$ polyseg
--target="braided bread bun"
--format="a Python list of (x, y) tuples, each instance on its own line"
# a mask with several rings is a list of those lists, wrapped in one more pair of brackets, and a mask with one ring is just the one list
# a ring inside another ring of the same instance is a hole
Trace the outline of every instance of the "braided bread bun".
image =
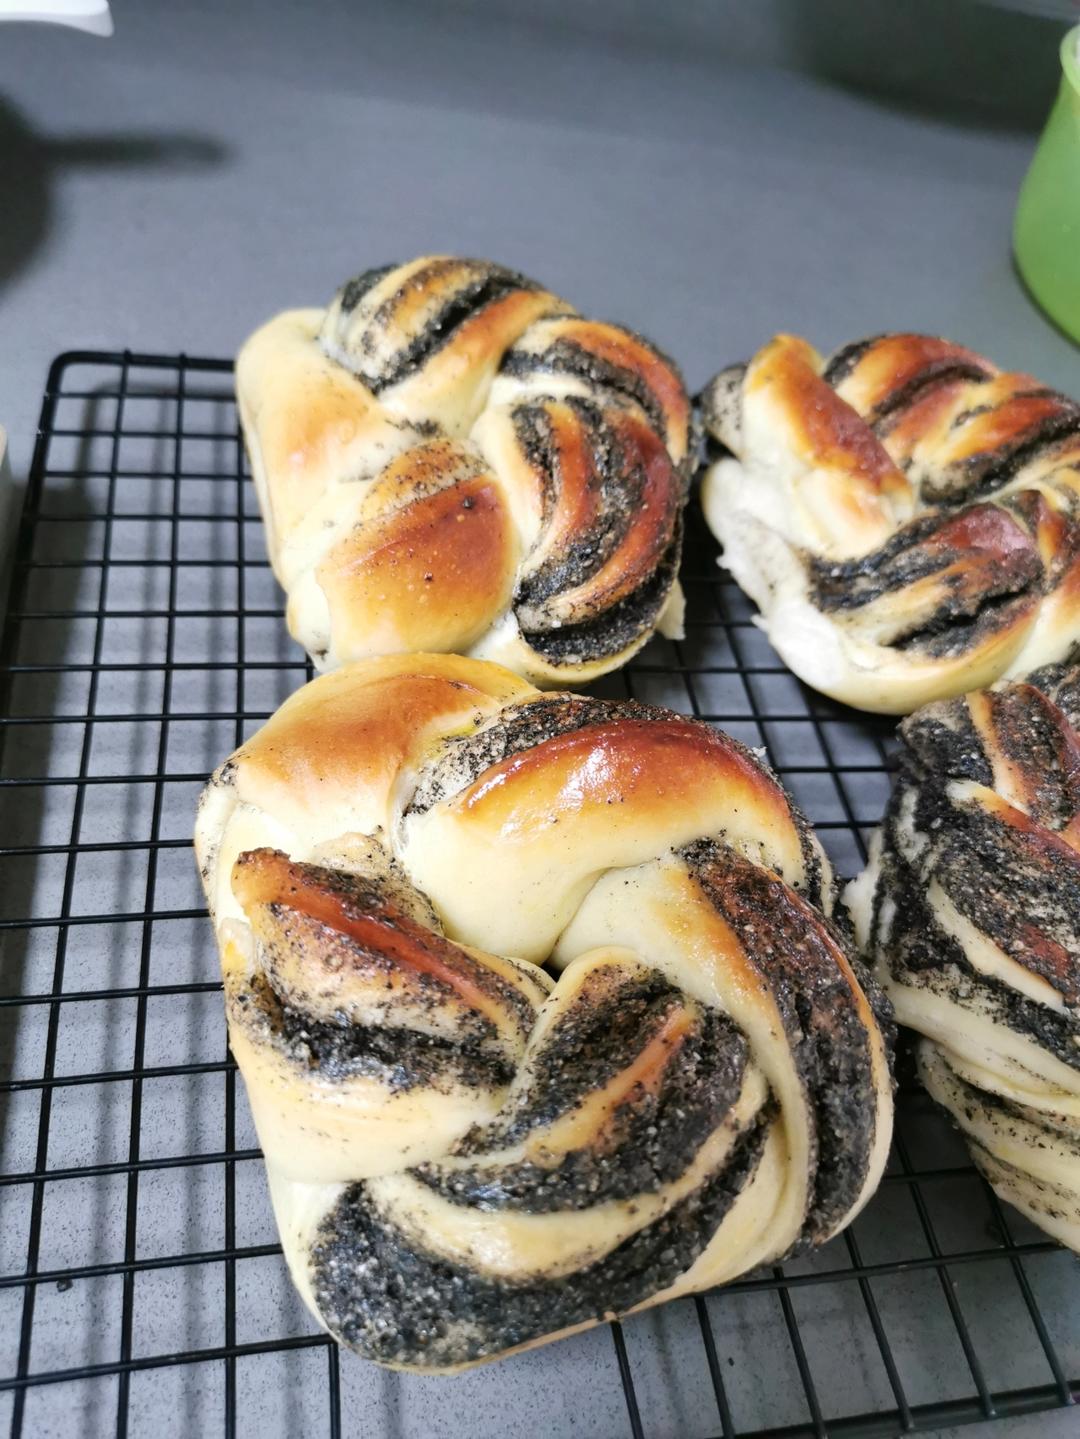
[(616, 326), (583, 319), (568, 304), (521, 275), (486, 262), (438, 257), (368, 272), (342, 287), (328, 309), (281, 313), (249, 338), (237, 360), (238, 405), (275, 575), (288, 593), (288, 628), (322, 670), (362, 657), (422, 650), (468, 653), (497, 660), (538, 683), (584, 682), (624, 663), (656, 631), (681, 635), (682, 595), (676, 580), (688, 475), (689, 402), (675, 367), (642, 338)]
[(933, 337), (897, 333), (847, 346), (826, 362), (804, 339), (777, 336), (747, 364), (725, 371), (708, 386), (702, 401), (706, 430), (727, 452), (705, 474), (702, 496), (706, 517), (724, 548), (722, 562), (759, 607), (772, 644), (805, 683), (837, 699), (867, 710), (896, 714), (1061, 660), (1080, 633), (1080, 406), (1025, 375), (1003, 373), (971, 351)]
[(877, 1185), (891, 1137), (891, 1084), (884, 1036), (842, 941), (827, 919), (834, 890), (825, 853), (774, 777), (738, 743), (703, 724), (645, 705), (539, 692), (498, 666), (463, 658), (420, 655), (359, 662), (306, 685), (212, 777), (199, 811), (195, 845), (221, 950), (232, 1049), (247, 1083), (286, 1256), (298, 1288), (322, 1325), (361, 1354), (392, 1366), (445, 1371), (545, 1340), (636, 1307), (715, 1285), (802, 1244), (821, 1244), (850, 1220)]
[(920, 1044), (919, 1068), (928, 1091), (951, 1113), (969, 1143), (973, 1158), (997, 1192), (1057, 1239), (1080, 1250), (1080, 667), (1057, 666), (1034, 674), (1029, 683), (1009, 683), (927, 707), (901, 725), (904, 747), (899, 779), (865, 872), (846, 893), (859, 938), (903, 1023), (928, 1037)]

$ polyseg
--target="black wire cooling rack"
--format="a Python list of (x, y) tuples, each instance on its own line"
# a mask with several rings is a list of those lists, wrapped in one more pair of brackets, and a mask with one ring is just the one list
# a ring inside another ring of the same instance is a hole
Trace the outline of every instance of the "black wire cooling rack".
[[(339, 1353), (299, 1306), (283, 1269), (245, 1102), (227, 1052), (214, 949), (189, 854), (193, 804), (207, 772), (307, 677), (306, 663), (285, 634), (238, 434), (227, 361), (82, 351), (58, 357), (50, 372), (22, 521), (0, 657), (0, 858), (0, 995), (4, 1153), (0, 1237), (0, 1401), (9, 1407), (11, 1434), (368, 1435), (584, 1433), (598, 1435), (888, 1435), (1069, 1405), (1080, 1399), (1077, 1262), (997, 1201), (971, 1168), (957, 1139), (917, 1090), (902, 1082), (894, 1156), (879, 1194), (848, 1232), (814, 1256), (448, 1382), (393, 1376)], [(703, 524), (692, 518), (686, 556), (687, 639), (657, 642), (600, 689), (689, 710), (767, 752), (846, 874), (856, 871), (887, 794), (890, 728), (807, 693), (774, 657), (737, 590), (724, 581)]]

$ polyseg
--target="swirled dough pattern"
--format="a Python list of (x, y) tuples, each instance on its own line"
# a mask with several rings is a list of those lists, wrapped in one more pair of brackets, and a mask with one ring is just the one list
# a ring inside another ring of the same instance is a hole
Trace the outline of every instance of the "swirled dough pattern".
[(1057, 1239), (1080, 1251), (1080, 667), (1068, 663), (1035, 673), (1027, 684), (1012, 682), (927, 707), (904, 721), (901, 772), (867, 870), (847, 891), (859, 938), (902, 1023), (925, 1036), (919, 1047), (919, 1070), (930, 1093), (949, 1111), (965, 1136), (974, 1159), (997, 1192)]
[(540, 684), (587, 681), (622, 664), (656, 632), (681, 634), (682, 596), (676, 579), (688, 478), (689, 402), (676, 368), (647, 341), (619, 326), (591, 321), (526, 277), (484, 261), (429, 257), (365, 273), (344, 286), (327, 309), (292, 310), (277, 316), (248, 339), (236, 361), (239, 410), (275, 574), (286, 591), (288, 628), (322, 670), (362, 657), (419, 651), (462, 652), (497, 660)]
[(722, 562), (758, 606), (771, 643), (807, 685), (865, 710), (899, 713), (1061, 660), (1080, 635), (1080, 405), (1024, 374), (1005, 373), (969, 349), (926, 335), (888, 334), (847, 346), (827, 360), (797, 336), (778, 335), (751, 360), (718, 375), (702, 396), (703, 419), (716, 449), (701, 490), (705, 513), (723, 548)]
[(457, 657), (418, 655), (354, 663), (305, 686), (216, 772), (200, 806), (195, 844), (220, 945), (232, 1048), (244, 1076), (266, 1161), (284, 1249), (298, 1287), (320, 1322), (343, 1343), (382, 1363), (428, 1370), (454, 1369), (728, 1279), (801, 1245), (820, 1244), (850, 1221), (877, 1185), (890, 1141), (891, 1087), (884, 1032), (844, 941), (829, 921), (834, 886), (823, 850), (774, 777), (743, 746), (705, 725), (647, 705), (540, 692), (499, 666)]

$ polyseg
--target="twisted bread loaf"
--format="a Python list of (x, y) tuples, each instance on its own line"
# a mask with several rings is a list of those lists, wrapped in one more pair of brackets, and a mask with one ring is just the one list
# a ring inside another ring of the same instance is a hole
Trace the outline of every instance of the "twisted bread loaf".
[(893, 1001), (898, 1019), (927, 1037), (920, 1046), (920, 1071), (930, 1094), (948, 1109), (967, 1138), (974, 1159), (998, 1193), (1063, 1242), (1080, 1250), (1080, 667), (1057, 666), (1032, 675), (1030, 683), (1009, 683), (925, 708), (904, 723), (901, 773), (867, 870), (847, 891), (859, 938)]
[(676, 369), (643, 339), (621, 328), (581, 318), (568, 304), (519, 274), (486, 262), (438, 257), (368, 272), (343, 287), (327, 310), (294, 310), (277, 316), (248, 340), (236, 361), (238, 403), (274, 572), (288, 594), (288, 628), (322, 670), (357, 658), (418, 650), (466, 652), (499, 661), (538, 682), (585, 681), (622, 664), (657, 630), (681, 634), (682, 596), (676, 580), (688, 473), (689, 402)]
[(539, 692), (494, 664), (424, 654), (354, 663), (303, 688), (212, 777), (199, 810), (195, 845), (220, 944), (232, 1048), (248, 1086), (286, 1256), (303, 1297), (330, 1333), (367, 1357), (396, 1366), (448, 1370), (729, 1279), (800, 1244), (822, 1243), (851, 1219), (876, 1186), (889, 1144), (892, 1108), (886, 1043), (842, 941), (827, 921), (834, 887), (822, 849), (773, 776), (736, 742), (704, 725), (646, 705)]
[(1024, 375), (1003, 373), (973, 352), (933, 337), (897, 333), (847, 346), (826, 362), (802, 339), (779, 335), (750, 362), (719, 374), (702, 396), (706, 430), (730, 454), (715, 461), (705, 475), (702, 500), (709, 523), (724, 547), (723, 562), (759, 607), (772, 644), (797, 675), (822, 692), (863, 709), (898, 713), (1060, 660), (1080, 633), (1080, 406)]

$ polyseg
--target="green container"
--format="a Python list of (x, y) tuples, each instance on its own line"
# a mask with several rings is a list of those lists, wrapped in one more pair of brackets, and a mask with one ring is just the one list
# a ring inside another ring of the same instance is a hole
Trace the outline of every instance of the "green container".
[(1061, 47), (1063, 74), (1061, 88), (1020, 193), (1014, 228), (1014, 250), (1018, 268), (1033, 297), (1052, 319), (1075, 340), (1080, 343), (1080, 59), (1078, 55), (1080, 25), (1065, 35)]

